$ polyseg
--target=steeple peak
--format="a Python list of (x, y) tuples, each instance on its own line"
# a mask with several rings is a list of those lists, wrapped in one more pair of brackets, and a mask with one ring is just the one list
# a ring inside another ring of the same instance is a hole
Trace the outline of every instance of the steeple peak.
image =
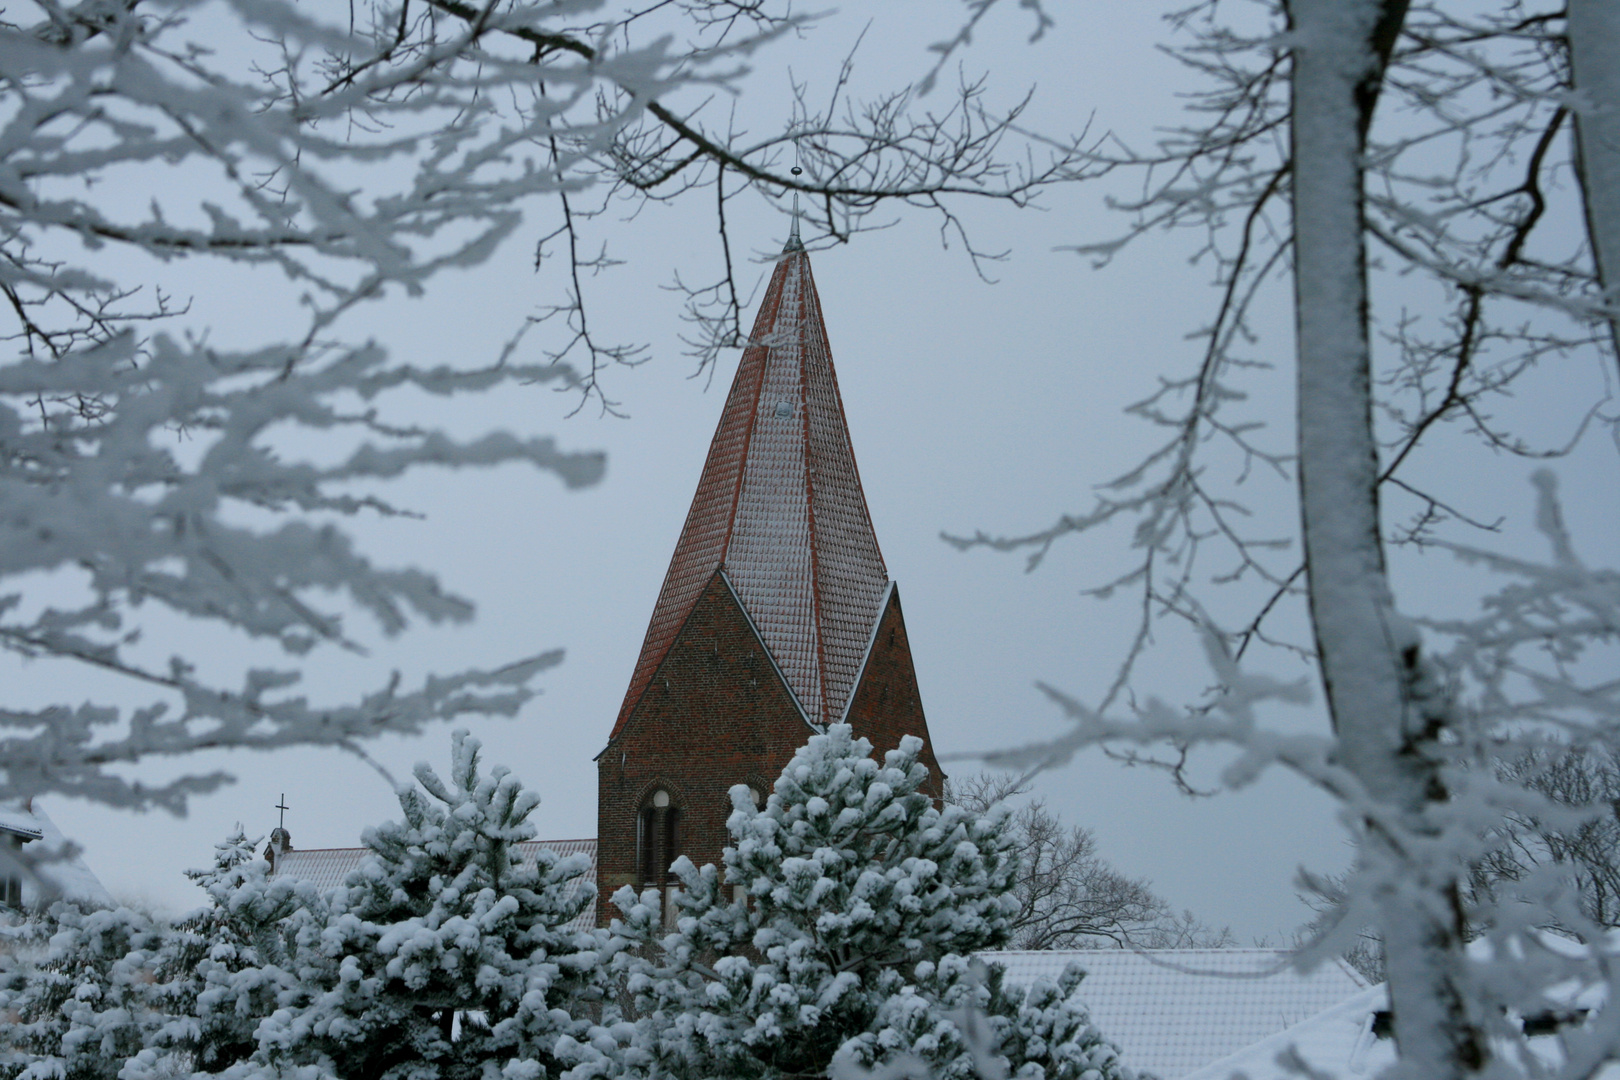
[(843, 718), (885, 603), (889, 582), (858, 475), (809, 259), (795, 232), (776, 267), (726, 401), (697, 490), (658, 599), (614, 734), (635, 708), (700, 595), (718, 573), (724, 576), (806, 719), (815, 725)]

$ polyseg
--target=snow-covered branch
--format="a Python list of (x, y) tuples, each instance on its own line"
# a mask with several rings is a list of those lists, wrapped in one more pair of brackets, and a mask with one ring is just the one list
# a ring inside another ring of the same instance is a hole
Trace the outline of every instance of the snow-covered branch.
[[(322, 704), (300, 697), (298, 663), (315, 648), (362, 651), (367, 628), (392, 636), (412, 622), (466, 621), (473, 609), (424, 570), (376, 566), (341, 527), (353, 515), (405, 515), (385, 483), (413, 470), (527, 463), (575, 489), (602, 476), (603, 459), (524, 432), (450, 437), (402, 413), (399, 402), (546, 385), (611, 408), (604, 371), (643, 358), (590, 317), (589, 279), (615, 262), (590, 230), (606, 199), (671, 199), (715, 185), (726, 287), (696, 295), (701, 357), (742, 344), (724, 208), (739, 189), (802, 193), (829, 235), (844, 238), (884, 202), (930, 205), (952, 222), (954, 200), (972, 195), (1023, 202), (1080, 172), (1078, 152), (1053, 151), (1044, 162), (1004, 152), (1022, 106), (991, 110), (978, 83), (963, 88), (954, 107), (930, 113), (906, 90), (868, 106), (848, 101), (841, 75), (827, 107), (764, 139), (713, 126), (701, 99), (733, 91), (751, 56), (806, 23), (789, 5), (717, 0), (618, 8), (602, 0), (381, 2), (347, 7), (268, 0), (122, 2), (30, 0), (0, 22), (0, 323), (0, 633), (0, 652), (92, 670), (127, 688), (89, 701), (0, 702), (0, 799), (60, 790), (121, 803), (172, 807), (222, 781), (215, 773), (143, 787), (119, 768), (146, 755), (308, 743), (339, 745), (468, 713), (512, 713), (528, 696), (532, 678), (561, 656), (493, 658), (490, 670), (392, 680), (355, 702)], [(562, 223), (537, 246), (546, 259), (561, 247), (568, 280), (497, 356), (431, 368), (393, 360), (372, 344), (347, 341), (349, 312), (379, 297), (420, 296), (435, 273), (473, 266), (554, 207)], [(215, 348), (161, 279), (179, 263), (245, 267), (291, 296), (270, 339)], [(234, 676), (164, 646), (158, 626), (177, 615), (283, 657)], [(789, 174), (780, 151), (797, 138), (806, 172)]]

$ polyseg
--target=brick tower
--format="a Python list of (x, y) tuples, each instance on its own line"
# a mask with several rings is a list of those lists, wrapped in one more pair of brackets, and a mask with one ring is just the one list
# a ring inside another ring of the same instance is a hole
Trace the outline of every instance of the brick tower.
[[(766, 794), (796, 749), (827, 723), (848, 722), (882, 752), (908, 733), (928, 738), (898, 594), (881, 556), (859, 479), (808, 256), (795, 235), (778, 262), (727, 399), (608, 746), (599, 755), (598, 867), (599, 917), (607, 917), (610, 895), (621, 886), (669, 886), (668, 865), (681, 853), (701, 864), (720, 861), (733, 784)], [(930, 743), (923, 756), (936, 791), (942, 777)]]

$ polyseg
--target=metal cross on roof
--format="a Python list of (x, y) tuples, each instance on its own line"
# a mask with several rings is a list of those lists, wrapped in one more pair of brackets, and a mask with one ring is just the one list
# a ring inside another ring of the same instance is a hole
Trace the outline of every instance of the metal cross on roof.
[(285, 821), (284, 820), (285, 811), (290, 808), (285, 803), (285, 794), (281, 793), (279, 803), (275, 806), (280, 812), (278, 827), (284, 828)]

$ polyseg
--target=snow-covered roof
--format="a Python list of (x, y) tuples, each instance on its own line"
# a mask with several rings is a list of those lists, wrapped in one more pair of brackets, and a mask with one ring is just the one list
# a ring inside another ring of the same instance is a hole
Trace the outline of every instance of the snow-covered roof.
[[(1239, 1074), (1250, 1080), (1297, 1080), (1302, 1075), (1345, 1077), (1376, 1076), (1395, 1061), (1393, 1039), (1378, 1037), (1374, 1031), (1374, 1013), (1388, 1008), (1387, 989), (1380, 985), (1362, 991), (1316, 1015), (1183, 1076), (1181, 1080), (1226, 1080)], [(1308, 1074), (1297, 1068), (1296, 1059), (1308, 1066)]]
[[(1344, 1080), (1377, 1076), (1396, 1061), (1395, 1041), (1387, 1033), (1382, 1037), (1374, 1030), (1374, 1015), (1389, 1008), (1387, 988), (1382, 984), (1365, 990), (1315, 1016), (1269, 1036), (1180, 1078), (1188, 1080), (1299, 1080), (1302, 1076), (1335, 1077)], [(1564, 1064), (1563, 1038), (1559, 1033), (1530, 1034), (1522, 1046), (1493, 1042), (1492, 1056), (1504, 1062), (1514, 1061), (1524, 1050), (1550, 1074)], [(1612, 1062), (1600, 1066), (1592, 1080), (1620, 1080), (1620, 1065)]]
[(32, 907), (57, 899), (67, 899), (88, 907), (113, 907), (113, 897), (77, 853), (65, 856), (70, 847), (68, 840), (45, 812), (36, 804), (26, 808), (12, 806), (0, 808), (0, 831), (28, 842), (21, 854), (27, 860), (28, 870), (22, 881), (22, 901), (25, 906)]
[[(275, 861), (275, 874), (306, 880), (322, 890), (343, 884), (349, 873), (357, 867), (368, 849), (361, 847), (294, 850), (282, 852)], [(525, 865), (533, 865), (541, 848), (548, 848), (564, 857), (577, 854), (588, 855), (590, 862), (586, 870), (575, 879), (576, 884), (596, 881), (597, 840), (584, 839), (521, 842), (513, 845)], [(572, 923), (574, 929), (589, 929), (594, 925), (595, 913), (594, 906), (588, 906)]]
[(888, 577), (859, 480), (818, 297), (806, 252), (791, 245), (778, 261), (718, 424), (698, 487), (658, 599), (613, 735), (617, 734), (642, 696), (705, 586), (722, 570), (807, 718), (815, 724), (840, 720), (856, 685), (869, 639), (882, 612)]
[(43, 831), (31, 813), (19, 809), (0, 807), (0, 834), (14, 837), (26, 843), (41, 839), (43, 835)]
[(1292, 967), (1289, 951), (1269, 949), (1188, 949), (1180, 950), (1065, 950), (985, 952), (981, 957), (1006, 969), (1006, 981), (1020, 985), (1041, 977), (1055, 982), (1069, 962), (1077, 962), (1087, 973), (1077, 992), (1100, 1031), (1120, 1048), (1123, 1062), (1165, 1080), (1181, 1080), (1192, 1072), (1314, 1016), (1365, 991), (1365, 983), (1342, 960), (1323, 964), (1306, 975)]

